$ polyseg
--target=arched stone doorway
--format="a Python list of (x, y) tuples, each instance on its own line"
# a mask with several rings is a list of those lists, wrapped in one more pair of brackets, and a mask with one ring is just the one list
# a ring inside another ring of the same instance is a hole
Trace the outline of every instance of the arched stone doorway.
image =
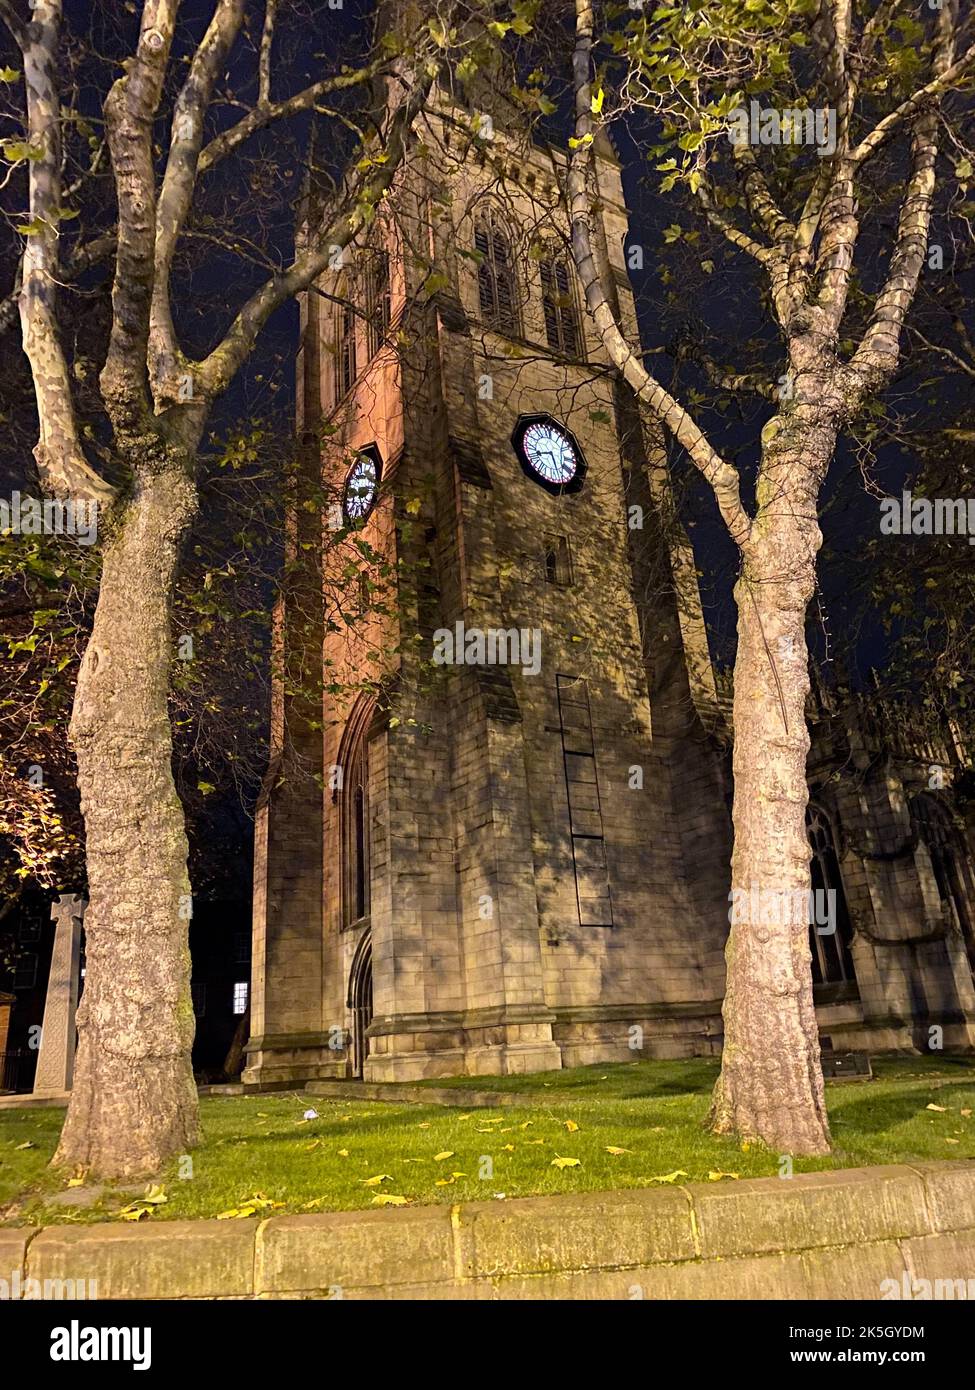
[(373, 1016), (372, 955), (371, 931), (367, 929), (357, 947), (350, 972), (347, 1005), (351, 1014), (351, 1035), (350, 1058), (352, 1074), (356, 1079), (363, 1079), (365, 1060), (368, 1054), (368, 1028)]

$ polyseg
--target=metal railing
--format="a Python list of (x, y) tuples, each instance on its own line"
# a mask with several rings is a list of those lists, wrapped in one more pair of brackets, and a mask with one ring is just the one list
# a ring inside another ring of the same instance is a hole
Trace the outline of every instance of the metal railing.
[(22, 1063), (24, 1056), (23, 1051), (0, 1052), (0, 1092), (16, 1092), (18, 1088), (18, 1083), (22, 1070)]

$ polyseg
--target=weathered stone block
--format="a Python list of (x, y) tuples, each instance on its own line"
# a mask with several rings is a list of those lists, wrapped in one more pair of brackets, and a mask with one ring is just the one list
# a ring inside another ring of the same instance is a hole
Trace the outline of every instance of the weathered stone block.
[(693, 1184), (687, 1189), (692, 1195), (703, 1257), (875, 1241), (927, 1233), (929, 1229), (920, 1175), (905, 1167), (884, 1167), (806, 1174), (789, 1179), (771, 1178), (750, 1180), (746, 1183)]
[(98, 1299), (111, 1299), (251, 1297), (254, 1289), (254, 1246), (257, 1223), (253, 1221), (214, 1221), (172, 1221), (154, 1226), (114, 1223), (81, 1228), (61, 1226), (47, 1227), (30, 1244), (27, 1259), (27, 1276), (36, 1279), (84, 1279), (89, 1288), (95, 1280)]
[(952, 1231), (975, 1227), (975, 1163), (969, 1162), (935, 1163), (910, 1165), (922, 1175), (933, 1231)]
[(689, 1205), (682, 1192), (640, 1192), (592, 1193), (464, 1205), (459, 1213), (460, 1267), (466, 1277), (544, 1273), (554, 1271), (651, 1264), (655, 1261), (691, 1259), (695, 1253)]
[(391, 1290), (405, 1282), (437, 1284), (450, 1281), (454, 1267), (450, 1209), (446, 1207), (423, 1208), (278, 1217), (270, 1219), (260, 1230), (257, 1243), (256, 1282), (258, 1293), (377, 1287)]
[(36, 1228), (26, 1227), (20, 1228), (0, 1229), (0, 1281), (10, 1281), (12, 1276), (18, 1272), (23, 1277), (25, 1270), (27, 1249), (32, 1236), (36, 1235)]
[[(903, 1298), (903, 1272), (905, 1268), (913, 1272), (913, 1278), (928, 1281), (932, 1286), (929, 1296), (938, 1297), (940, 1292), (935, 1286), (941, 1281), (940, 1298), (975, 1298), (975, 1230), (965, 1230), (951, 1234), (943, 1233), (926, 1237), (919, 1237), (901, 1243), (902, 1259), (893, 1264), (888, 1278), (893, 1278), (901, 1284)], [(913, 1288), (914, 1298), (926, 1290)], [(962, 1288), (958, 1281), (964, 1281)]]

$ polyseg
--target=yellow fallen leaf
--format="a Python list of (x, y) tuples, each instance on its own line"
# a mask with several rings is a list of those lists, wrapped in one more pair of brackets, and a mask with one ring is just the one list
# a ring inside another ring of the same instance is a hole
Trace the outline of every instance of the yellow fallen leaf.
[(711, 1170), (708, 1174), (708, 1181), (718, 1181), (725, 1178), (738, 1180), (741, 1175), (737, 1173), (725, 1172), (718, 1170)]
[(304, 1146), (304, 1152), (311, 1152), (322, 1143), (322, 1139), (315, 1139), (309, 1144)]
[(120, 1219), (128, 1221), (138, 1221), (144, 1217), (149, 1215), (149, 1209), (145, 1207), (131, 1207), (122, 1209), (118, 1214)]
[(972, 1115), (972, 1110), (969, 1108), (963, 1108), (960, 1112), (961, 1116), (967, 1118)]
[(569, 1157), (556, 1156), (551, 1162), (551, 1166), (555, 1166), (561, 1170), (570, 1167), (581, 1166), (580, 1159)]
[(166, 1203), (168, 1199), (165, 1194), (163, 1187), (158, 1185), (150, 1185), (144, 1196), (138, 1200), (155, 1205)]
[(452, 1185), (455, 1180), (452, 1176), (449, 1178), (436, 1180), (434, 1185), (441, 1186)]
[(634, 1152), (628, 1149), (616, 1146), (605, 1146), (605, 1151), (610, 1154), (617, 1156)]
[(422, 1122), (417, 1125), (418, 1128), (425, 1129), (430, 1127), (430, 1122)]
[(526, 1142), (530, 1145), (543, 1145), (547, 1142), (543, 1139), (540, 1138), (528, 1141)]
[(503, 1151), (511, 1152), (515, 1152), (515, 1147), (513, 1144), (509, 1143), (503, 1146)]
[(523, 1123), (518, 1127), (523, 1130), (529, 1127), (533, 1126), (533, 1121), (529, 1120)]
[(347, 1157), (349, 1156), (349, 1151), (346, 1149), (341, 1149), (337, 1151), (338, 1156)]
[(434, 1162), (441, 1162), (454, 1155), (454, 1151), (442, 1151), (434, 1155)]
[(393, 1181), (392, 1175), (384, 1174), (379, 1174), (360, 1181), (365, 1185), (370, 1186), (377, 1186), (385, 1181)]
[(565, 1128), (570, 1132), (574, 1132), (578, 1131), (579, 1127), (577, 1123), (570, 1119), (564, 1122)]
[(651, 1176), (648, 1180), (649, 1182), (670, 1183), (676, 1182), (678, 1178), (689, 1176), (684, 1170), (675, 1170), (674, 1172), (664, 1175)]
[(27, 1140), (15, 1146), (16, 1150), (26, 1150), (35, 1147), (32, 1141)]
[(455, 1179), (468, 1176), (466, 1172), (460, 1171), (453, 1171), (451, 1174), (451, 1178)]
[(313, 1199), (303, 1205), (301, 1210), (307, 1210), (314, 1209), (320, 1206), (325, 1200), (322, 1196), (318, 1198)]
[(953, 1144), (957, 1145), (961, 1142), (957, 1139), (949, 1137), (945, 1137), (945, 1142), (949, 1144)]
[(940, 1106), (930, 1102), (926, 1107), (927, 1110), (942, 1113), (946, 1112), (946, 1107)]
[(401, 1195), (385, 1194), (378, 1194), (371, 1199), (373, 1204), (384, 1206), (400, 1206), (408, 1204), (409, 1199)]
[(74, 1188), (84, 1185), (84, 1177), (73, 1177), (67, 1180), (67, 1188)]

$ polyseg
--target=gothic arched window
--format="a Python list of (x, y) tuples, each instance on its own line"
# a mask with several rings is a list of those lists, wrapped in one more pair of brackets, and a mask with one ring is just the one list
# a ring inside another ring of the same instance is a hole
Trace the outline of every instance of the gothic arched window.
[(385, 340), (389, 329), (391, 314), (390, 277), (390, 260), (388, 251), (383, 247), (374, 247), (370, 249), (366, 270), (366, 292), (368, 355), (370, 359), (379, 351)]
[(486, 210), (479, 215), (475, 227), (475, 248), (479, 255), (478, 282), (480, 312), (485, 323), (506, 333), (516, 333), (518, 324), (516, 306), (516, 284), (510, 240), (493, 210)]
[(355, 705), (346, 724), (339, 755), (342, 778), (339, 800), (341, 915), (343, 925), (347, 926), (368, 917), (370, 909), (370, 858), (368, 769), (368, 733), (375, 707), (374, 700), (363, 698)]
[(357, 377), (356, 321), (356, 314), (353, 307), (347, 303), (339, 306), (337, 318), (338, 331), (336, 348), (337, 366), (337, 395), (339, 399), (346, 395), (353, 385)]
[[(823, 809), (811, 801), (806, 812), (807, 834), (812, 851), (811, 866), (811, 884), (817, 908), (826, 903), (830, 909), (828, 914), (817, 910), (809, 928), (814, 986), (855, 984), (855, 973), (850, 948), (851, 926), (831, 822)], [(835, 930), (822, 929), (834, 926)], [(824, 899), (823, 894), (833, 894)]]
[(568, 356), (577, 357), (579, 349), (579, 333), (568, 260), (554, 248), (550, 248), (540, 262), (540, 272), (544, 318), (547, 341), (550, 347)]
[(914, 797), (910, 804), (911, 820), (920, 838), (927, 848), (941, 903), (946, 904), (963, 936), (971, 965), (975, 972), (975, 934), (970, 907), (970, 898), (965, 886), (967, 866), (957, 833), (946, 808), (937, 798), (923, 793)]

